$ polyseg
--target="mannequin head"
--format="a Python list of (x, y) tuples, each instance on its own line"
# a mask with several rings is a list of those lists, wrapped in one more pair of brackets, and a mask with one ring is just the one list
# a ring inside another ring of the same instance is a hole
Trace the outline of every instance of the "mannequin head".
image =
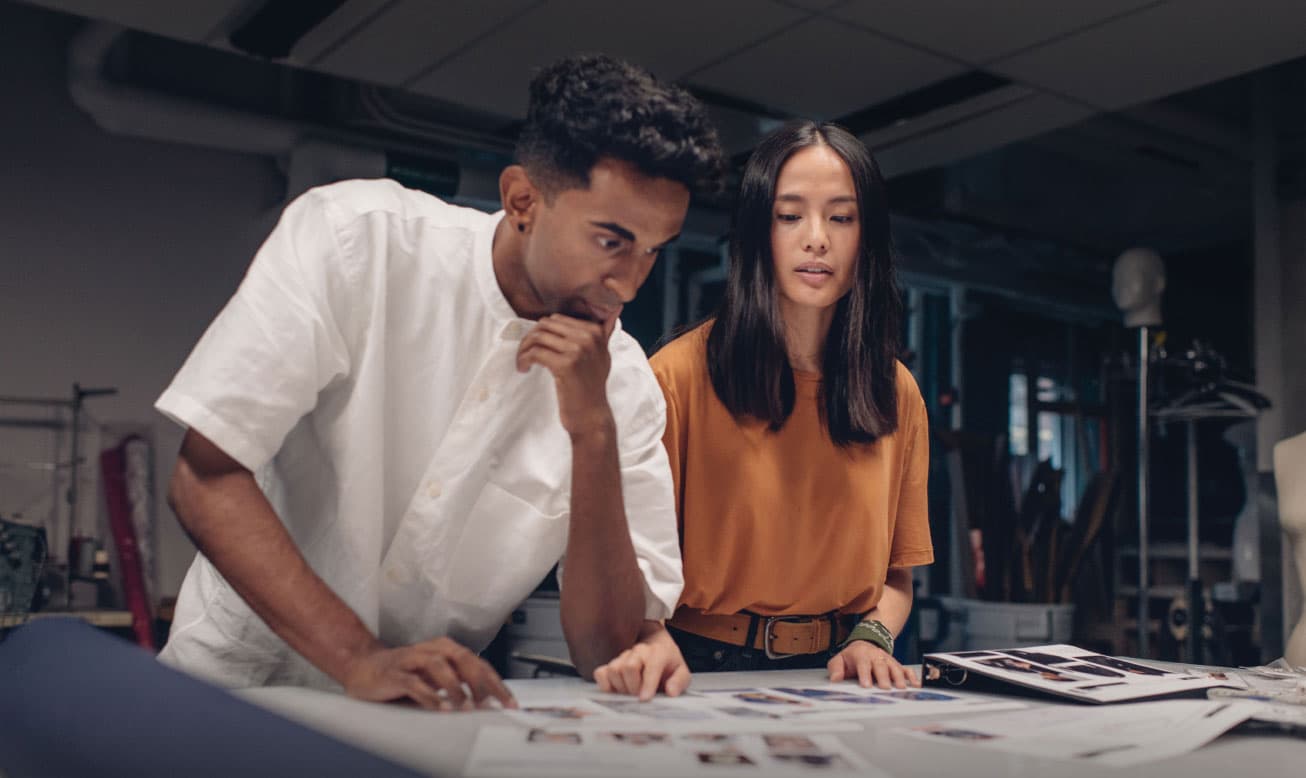
[(1113, 298), (1124, 315), (1124, 322), (1127, 327), (1156, 326), (1161, 324), (1161, 297), (1166, 284), (1164, 262), (1154, 250), (1143, 248), (1132, 248), (1127, 250), (1116, 260), (1113, 271)]

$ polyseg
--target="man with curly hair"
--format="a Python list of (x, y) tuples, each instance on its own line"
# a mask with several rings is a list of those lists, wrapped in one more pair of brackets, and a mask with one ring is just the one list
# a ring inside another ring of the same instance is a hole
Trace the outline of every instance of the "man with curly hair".
[(386, 180), (344, 182), (312, 190), (289, 204), (240, 286), (156, 404), (160, 411), (187, 427), (168, 499), (199, 551), (181, 590), (163, 661), (228, 687), (288, 684), (336, 688), (364, 700), (407, 700), (445, 711), (514, 700), (493, 670), (478, 655), (517, 606), (560, 560), (561, 614), (572, 658), (584, 676), (633, 645), (666, 664), (659, 686), (672, 695), (684, 689), (689, 673), (673, 662), (661, 621), (675, 608), (682, 582), (670, 473), (661, 440), (666, 407), (638, 343), (620, 329), (618, 315), (647, 277), (659, 252), (681, 229), (692, 192), (716, 185), (723, 165), (715, 133), (693, 97), (626, 63), (599, 54), (558, 61), (534, 78), (516, 163), (500, 174), (501, 212), (492, 215), (454, 206)]

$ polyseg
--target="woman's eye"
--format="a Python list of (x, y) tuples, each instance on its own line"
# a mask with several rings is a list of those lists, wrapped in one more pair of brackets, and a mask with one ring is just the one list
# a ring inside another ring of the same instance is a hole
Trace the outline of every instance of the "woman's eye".
[(855, 217), (846, 215), (837, 215), (832, 217), (832, 220), (837, 223), (844, 224), (850, 224), (855, 221)]
[(796, 214), (791, 214), (781, 213), (776, 215), (777, 221), (786, 222), (794, 222), (798, 221), (800, 217)]

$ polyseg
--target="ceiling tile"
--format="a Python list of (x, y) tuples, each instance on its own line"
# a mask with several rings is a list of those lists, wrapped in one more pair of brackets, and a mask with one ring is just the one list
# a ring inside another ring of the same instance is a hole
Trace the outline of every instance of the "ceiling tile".
[(1157, 6), (999, 62), (988, 69), (1012, 79), (1083, 101), (1102, 110), (1114, 110), (1254, 70), (1306, 54), (1306, 4), (1298, 0), (1262, 0), (1253, 14), (1245, 6), (1222, 0), (1188, 0)]
[[(912, 120), (928, 126), (917, 133), (904, 133), (901, 128), (860, 136), (873, 151), (885, 176), (889, 177), (950, 163), (1055, 129), (1076, 123), (1092, 115), (1092, 111), (1082, 106), (1037, 92), (1024, 90), (1024, 96), (1019, 99), (1007, 101), (998, 109), (979, 112), (960, 121), (940, 122), (931, 128), (928, 116)], [(1023, 91), (1018, 86), (1010, 90)]]
[(295, 43), (290, 55), (290, 60), (299, 65), (311, 65), (344, 41), (351, 35), (359, 31), (388, 6), (393, 5), (392, 0), (348, 0), (343, 5), (306, 33)]
[(827, 10), (833, 7), (849, 1), (850, 0), (779, 0), (784, 3), (804, 10), (816, 11)]
[(172, 0), (38, 0), (32, 4), (93, 19), (112, 22), (130, 28), (188, 41), (201, 42), (216, 28), (229, 18), (243, 12), (248, 3), (243, 0), (189, 0), (183, 3)]
[(352, 35), (342, 44), (330, 49), (314, 66), (334, 74), (392, 86), (399, 85), (428, 68), (433, 63), (450, 56), (475, 39), (530, 8), (533, 0), (479, 0), (475, 2), (432, 3), (428, 0), (403, 0)]
[(789, 28), (780, 34), (691, 76), (695, 84), (789, 113), (821, 118), (836, 118), (961, 72), (962, 66), (836, 21), (817, 18)]
[(932, 0), (928, 2), (902, 2), (898, 0), (852, 0), (831, 10), (830, 15), (967, 62), (977, 64), (1050, 40), (1120, 14), (1154, 3), (1156, 0), (1064, 0), (1033, 2), (1026, 0)]
[(565, 0), (530, 9), (468, 49), (409, 84), (417, 92), (504, 116), (524, 116), (528, 82), (537, 69), (565, 55), (587, 51), (603, 51), (645, 66), (661, 78), (673, 80), (805, 17), (805, 12), (768, 0), (667, 0), (655, 3), (614, 3), (601, 0)]

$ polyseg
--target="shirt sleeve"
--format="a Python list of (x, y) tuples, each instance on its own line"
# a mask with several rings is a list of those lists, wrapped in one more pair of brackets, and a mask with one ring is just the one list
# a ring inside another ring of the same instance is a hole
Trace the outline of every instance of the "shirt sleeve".
[[(899, 401), (905, 407), (903, 432), (907, 435), (904, 451), (905, 459), (890, 554), (889, 567), (906, 567), (930, 564), (934, 558), (929, 524), (928, 503), (929, 445), (928, 420), (924, 402), (914, 381), (909, 374), (899, 382), (901, 387)], [(907, 369), (899, 367), (905, 373)]]
[(662, 439), (664, 449), (667, 456), (672, 479), (674, 503), (677, 517), (678, 542), (682, 541), (684, 508), (684, 469), (686, 439), (680, 398), (677, 393), (673, 378), (666, 366), (659, 363), (655, 356), (651, 363), (655, 375), (662, 391), (665, 404), (666, 423)]
[(271, 460), (294, 425), (315, 406), (320, 391), (333, 381), (348, 374), (350, 362), (347, 345), (333, 313), (348, 282), (339, 276), (342, 254), (327, 213), (327, 197), (312, 190), (291, 203), (255, 257), (236, 293), (213, 321), (156, 404), (157, 410), (182, 425), (196, 430), (245, 467), (255, 471)]
[(666, 423), (666, 406), (655, 379), (646, 363), (631, 371), (637, 385), (617, 390), (631, 392), (641, 398), (626, 419), (618, 419), (619, 450), (624, 505), (637, 560), (645, 585), (645, 620), (660, 620), (670, 617), (678, 602), (684, 585), (671, 470), (663, 443), (663, 434)]

